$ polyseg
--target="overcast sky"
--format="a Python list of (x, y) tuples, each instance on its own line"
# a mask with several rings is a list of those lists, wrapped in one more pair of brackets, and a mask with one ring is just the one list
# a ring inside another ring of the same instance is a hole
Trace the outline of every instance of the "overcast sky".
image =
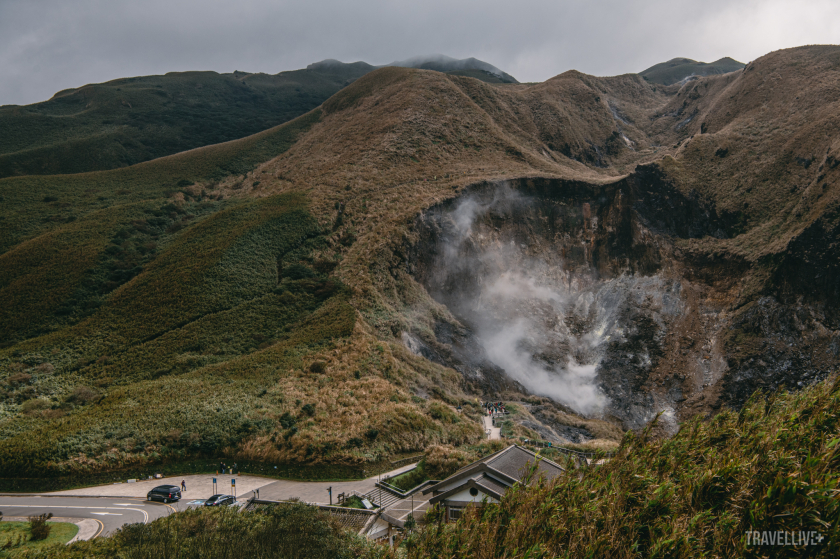
[(59, 90), (123, 77), (189, 70), (242, 71), (275, 73), (302, 67), (325, 58), (383, 64), (419, 55), (439, 53), (458, 58), (475, 57), (491, 63), (522, 81), (541, 81), (573, 68), (596, 76), (635, 72), (678, 55), (708, 62), (728, 55), (745, 63), (773, 50), (807, 44), (840, 44), (840, 0), (523, 0), (235, 0), (0, 0), (0, 104), (26, 104), (47, 99)]

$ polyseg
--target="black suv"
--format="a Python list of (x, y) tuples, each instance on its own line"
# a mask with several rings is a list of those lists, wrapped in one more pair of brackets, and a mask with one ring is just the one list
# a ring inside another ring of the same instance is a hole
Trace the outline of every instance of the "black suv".
[(147, 495), (147, 500), (152, 501), (157, 500), (161, 500), (165, 503), (172, 501), (176, 501), (181, 499), (181, 491), (178, 486), (168, 485), (162, 485), (151, 490)]
[(214, 495), (205, 501), (204, 506), (230, 506), (236, 504), (236, 499), (234, 496), (222, 494)]

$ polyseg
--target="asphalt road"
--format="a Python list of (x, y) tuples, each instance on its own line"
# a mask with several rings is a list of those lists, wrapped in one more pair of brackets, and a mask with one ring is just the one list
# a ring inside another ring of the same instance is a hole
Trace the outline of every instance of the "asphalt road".
[[(235, 477), (238, 500), (241, 506), (257, 489), (261, 499), (278, 500), (298, 498), (308, 502), (329, 503), (328, 487), (332, 487), (334, 500), (342, 492), (348, 493), (352, 490), (363, 494), (373, 489), (378, 476), (362, 480), (342, 482), (306, 482), (279, 480), (254, 476), (193, 475), (189, 476), (175, 476), (171, 478), (105, 485), (40, 495), (0, 495), (0, 509), (5, 517), (25, 517), (51, 512), (55, 517), (68, 518), (89, 518), (97, 522), (101, 528), (91, 538), (111, 534), (125, 524), (140, 522), (146, 523), (175, 512), (202, 505), (205, 500), (215, 493), (233, 493), (230, 477)], [(168, 504), (146, 501), (144, 496), (153, 487), (164, 484), (179, 485), (181, 480), (186, 481), (187, 490), (180, 501)], [(409, 469), (415, 465), (407, 465), (387, 474), (395, 475)], [(215, 477), (218, 483), (214, 488), (212, 481)]]
[(0, 509), (4, 516), (26, 517), (50, 512), (57, 517), (88, 518), (96, 520), (102, 528), (94, 537), (111, 534), (125, 524), (140, 522), (146, 523), (181, 509), (187, 508), (186, 499), (174, 506), (132, 498), (69, 497), (29, 496), (0, 496)]

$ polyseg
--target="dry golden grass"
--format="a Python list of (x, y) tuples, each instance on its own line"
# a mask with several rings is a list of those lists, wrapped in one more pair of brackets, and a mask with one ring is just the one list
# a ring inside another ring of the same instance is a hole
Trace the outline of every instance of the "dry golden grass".
[[(840, 137), (840, 47), (811, 47), (773, 53), (750, 64), (744, 72), (706, 78), (670, 88), (650, 85), (633, 75), (601, 79), (571, 71), (537, 85), (493, 86), (473, 79), (420, 70), (387, 67), (364, 76), (303, 119), (295, 134), (280, 139), (290, 149), (246, 174), (224, 178), (202, 170), (203, 180), (172, 197), (175, 203), (188, 192), (236, 198), (263, 198), (286, 193), (304, 194), (308, 209), (329, 234), (311, 258), (339, 262), (333, 274), (351, 289), (349, 301), (356, 315), (352, 333), (323, 346), (292, 351), (289, 339), (218, 365), (209, 362), (183, 379), (185, 385), (209, 374), (239, 379), (278, 377), (267, 389), (276, 402), (269, 406), (248, 400), (247, 405), (277, 424), (284, 413), (299, 415), (302, 405), (312, 404), (315, 413), (299, 422), (289, 444), (276, 444), (289, 430), (278, 427), (229, 451), (244, 457), (282, 461), (316, 461), (324, 459), (356, 463), (438, 444), (472, 444), (482, 438), (476, 422), (445, 423), (431, 417), (431, 404), (413, 394), (426, 393), (450, 404), (468, 400), (459, 374), (411, 354), (398, 339), (402, 331), (430, 332), (435, 319), (449, 316), (404, 269), (406, 250), (414, 239), (412, 228), (416, 215), (478, 183), (525, 177), (553, 177), (605, 184), (626, 176), (636, 165), (655, 162), (683, 193), (695, 191), (722, 211), (743, 214), (743, 233), (731, 239), (677, 240), (678, 249), (697, 254), (727, 253), (753, 261), (782, 251), (793, 236), (836, 208), (840, 194)], [(263, 136), (187, 153), (203, 170), (238, 145), (258, 143)], [(584, 426), (602, 440), (615, 440), (621, 432), (607, 422), (590, 421), (557, 412), (564, 423)], [(177, 169), (181, 155), (130, 168), (130, 174), (158, 176), (162, 167)], [(69, 177), (68, 184), (87, 186), (120, 174), (116, 172)], [(58, 335), (24, 342), (25, 351), (50, 351)], [(756, 292), (767, 278), (758, 272), (744, 280), (743, 293)], [(29, 231), (44, 232), (48, 226), (24, 216), (31, 224), (14, 230), (21, 239)], [(66, 350), (55, 364), (65, 367), (74, 355)], [(740, 287), (735, 285), (722, 297), (735, 298)], [(315, 373), (310, 365), (322, 360), (325, 370)], [(30, 306), (38, 311), (47, 304), (35, 300)], [(7, 187), (29, 182), (18, 178)], [(188, 183), (200, 173), (184, 175)], [(377, 431), (374, 445), (367, 433)], [(103, 240), (91, 237), (91, 247)]]

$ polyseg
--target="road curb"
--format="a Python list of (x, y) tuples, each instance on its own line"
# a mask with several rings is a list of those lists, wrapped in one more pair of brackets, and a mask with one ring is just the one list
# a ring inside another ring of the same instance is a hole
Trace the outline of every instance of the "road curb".
[(122, 495), (123, 496), (95, 495), (86, 495), (82, 494), (76, 495), (42, 493), (0, 493), (0, 497), (38, 497), (61, 498), (94, 498), (117, 499), (135, 499), (145, 501), (147, 501), (141, 497), (133, 497)]

